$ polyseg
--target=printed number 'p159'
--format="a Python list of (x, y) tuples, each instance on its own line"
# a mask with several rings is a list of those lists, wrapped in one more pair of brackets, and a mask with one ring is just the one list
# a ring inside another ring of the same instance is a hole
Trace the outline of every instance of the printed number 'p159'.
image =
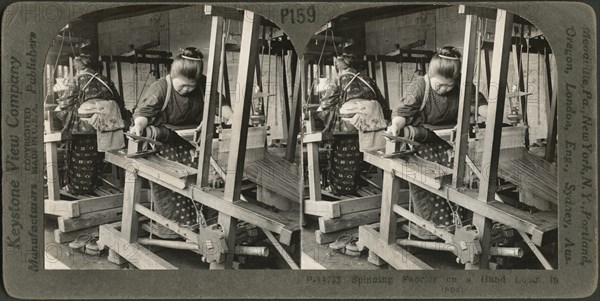
[(311, 23), (315, 22), (316, 18), (316, 11), (314, 6), (310, 6), (307, 8), (287, 8), (281, 10), (281, 23), (288, 23), (294, 24), (298, 23), (300, 24), (307, 23)]

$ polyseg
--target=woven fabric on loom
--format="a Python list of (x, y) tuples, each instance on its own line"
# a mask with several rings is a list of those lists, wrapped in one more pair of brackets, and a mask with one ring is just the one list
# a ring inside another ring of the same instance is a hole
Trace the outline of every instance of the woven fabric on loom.
[(265, 187), (275, 192), (292, 200), (300, 200), (300, 198), (298, 186), (300, 182), (300, 177), (297, 165), (288, 161), (284, 158), (275, 155), (268, 151), (267, 150), (263, 158), (246, 163), (244, 169), (244, 174), (248, 179), (257, 184)]
[[(558, 185), (557, 174), (557, 166), (544, 159), (530, 153), (523, 147), (517, 147), (513, 148), (501, 149), (500, 154), (498, 172), (499, 177), (508, 180), (522, 189), (522, 190), (530, 192), (551, 203), (557, 204), (557, 189)], [(481, 161), (482, 153), (477, 153), (475, 157), (475, 164), (481, 169)]]

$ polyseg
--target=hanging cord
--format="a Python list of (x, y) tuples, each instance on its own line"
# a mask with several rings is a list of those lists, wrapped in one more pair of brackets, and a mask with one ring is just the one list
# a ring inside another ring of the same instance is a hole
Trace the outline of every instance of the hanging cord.
[(68, 31), (69, 37), (69, 41), (72, 52), (75, 57), (76, 55), (76, 53), (73, 46), (71, 32), (70, 30)]
[[(449, 200), (449, 189), (446, 189), (446, 196), (445, 200), (449, 207), (451, 211), (455, 228), (456, 229), (460, 227), (462, 227), (462, 222), (459, 215), (458, 214), (459, 205), (456, 205), (456, 210), (452, 205), (452, 204)], [(450, 226), (447, 226), (443, 228), (446, 228)]]
[(336, 55), (337, 56), (339, 56), (337, 49), (336, 42), (335, 44), (335, 39), (333, 29), (329, 29), (331, 30), (331, 33), (332, 41)]
[[(196, 214), (197, 221), (199, 225), (199, 229), (203, 228), (200, 226), (204, 225), (208, 225), (208, 224), (202, 212), (203, 208), (203, 204), (202, 203), (200, 209), (198, 209), (195, 201), (191, 199), (190, 200), (195, 210)], [(204, 222), (204, 223), (202, 222), (203, 220)]]
[[(137, 106), (145, 88), (147, 81), (150, 75), (153, 71), (151, 67), (150, 70), (145, 80), (141, 91), (139, 95), (139, 97), (136, 92), (136, 108)], [(136, 77), (136, 87), (137, 85), (137, 75)], [(136, 89), (137, 91), (137, 86)], [(158, 73), (158, 70), (157, 71)]]

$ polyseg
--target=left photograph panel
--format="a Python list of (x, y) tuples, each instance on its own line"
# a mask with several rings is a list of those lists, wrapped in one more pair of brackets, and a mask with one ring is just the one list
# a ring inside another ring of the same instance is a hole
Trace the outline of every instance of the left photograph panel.
[(88, 12), (67, 23), (53, 38), (46, 57), (44, 72), (44, 159), (44, 203), (45, 269), (298, 269), (300, 265), (300, 235), (299, 214), (301, 194), (298, 140), (299, 118), (297, 53), (286, 34), (274, 23), (251, 11), (207, 5), (130, 5)]

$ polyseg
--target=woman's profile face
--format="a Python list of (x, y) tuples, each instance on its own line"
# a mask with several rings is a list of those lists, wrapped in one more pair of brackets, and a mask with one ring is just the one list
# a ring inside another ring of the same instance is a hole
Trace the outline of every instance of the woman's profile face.
[(177, 93), (181, 95), (185, 95), (193, 91), (197, 86), (197, 82), (194, 80), (189, 79), (184, 77), (179, 76), (177, 77), (173, 77), (172, 80), (173, 87)]
[(453, 89), (456, 84), (455, 80), (454, 79), (450, 79), (435, 75), (434, 75), (430, 77), (431, 88), (438, 94), (443, 95), (449, 92)]

